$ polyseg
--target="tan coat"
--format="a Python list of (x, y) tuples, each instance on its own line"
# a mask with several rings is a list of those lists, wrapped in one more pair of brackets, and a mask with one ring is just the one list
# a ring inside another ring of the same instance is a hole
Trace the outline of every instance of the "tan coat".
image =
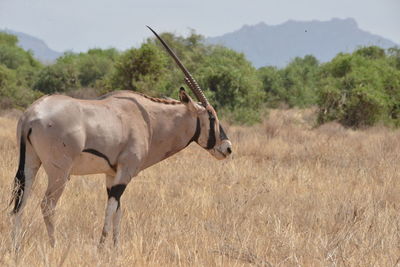
[(127, 184), (142, 170), (178, 152), (187, 146), (190, 142), (195, 141), (218, 159), (225, 159), (232, 151), (230, 142), (219, 123), (216, 113), (210, 105), (206, 107), (195, 103), (182, 88), (180, 94), (180, 101), (153, 98), (128, 91), (113, 92), (96, 100), (80, 100), (60, 95), (45, 96), (30, 106), (20, 119), (18, 126), (18, 139), (20, 143), (20, 163), (16, 178), (16, 192), (14, 212), (17, 216), (25, 204), (37, 171), (42, 164), (48, 176), (49, 181), (47, 191), (42, 203), (42, 209), (51, 243), (55, 242), (52, 218), (55, 206), (71, 173), (82, 175), (100, 173), (106, 173), (107, 191), (109, 198), (101, 242), (103, 242), (109, 231), (112, 219), (114, 224), (114, 242), (118, 242), (120, 214), (120, 198)]

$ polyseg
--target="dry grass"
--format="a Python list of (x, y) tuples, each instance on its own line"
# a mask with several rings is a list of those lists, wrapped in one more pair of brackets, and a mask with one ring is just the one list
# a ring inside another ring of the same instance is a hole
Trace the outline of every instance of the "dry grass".
[[(97, 243), (100, 236), (106, 199), (104, 180), (103, 176), (72, 177), (57, 209), (57, 245), (55, 249), (50, 248), (39, 207), (47, 181), (42, 170), (37, 178), (33, 195), (24, 214), (25, 234), (20, 254), (16, 255), (10, 250), (10, 218), (7, 211), (2, 211), (0, 223), (0, 265), (41, 266), (114, 266), (240, 266), (244, 265), (287, 266), (395, 266), (400, 260), (399, 214), (400, 206), (400, 181), (399, 172), (400, 132), (378, 127), (361, 131), (348, 130), (334, 123), (312, 129), (312, 111), (271, 111), (269, 119), (260, 125), (250, 128), (231, 126), (228, 132), (234, 144), (235, 158), (225, 161), (216, 161), (195, 145), (173, 157), (141, 173), (128, 187), (122, 198), (123, 215), (120, 250), (114, 251), (110, 241), (103, 252), (97, 251)], [(0, 210), (6, 209), (9, 200), (12, 180), (17, 166), (17, 151), (15, 139), (16, 120), (2, 117), (0, 121)]]

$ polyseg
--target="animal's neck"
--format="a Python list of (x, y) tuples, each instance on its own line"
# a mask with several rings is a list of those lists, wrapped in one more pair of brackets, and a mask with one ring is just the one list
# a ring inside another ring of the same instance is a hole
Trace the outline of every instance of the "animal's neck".
[(191, 115), (189, 111), (185, 105), (176, 105), (172, 106), (164, 106), (162, 110), (153, 111), (152, 122), (151, 120), (153, 131), (149, 146), (149, 153), (144, 168), (148, 167), (171, 156), (185, 148), (192, 140), (196, 134), (197, 124), (197, 118)]

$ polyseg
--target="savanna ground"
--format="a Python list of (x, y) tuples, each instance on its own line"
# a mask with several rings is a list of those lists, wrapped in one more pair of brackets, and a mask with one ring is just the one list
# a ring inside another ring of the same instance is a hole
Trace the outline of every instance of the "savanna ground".
[(314, 129), (314, 111), (274, 110), (262, 124), (248, 128), (236, 126), (228, 127), (227, 131), (234, 145), (234, 158), (224, 161), (214, 160), (209, 154), (193, 144), (186, 150), (144, 171), (130, 183), (122, 198), (123, 217), (120, 250), (114, 251), (110, 237), (102, 252), (97, 247), (103, 222), (106, 200), (105, 179), (100, 175), (81, 177), (73, 176), (57, 207), (57, 245), (53, 250), (49, 244), (39, 205), (47, 182), (44, 172), (40, 170), (24, 215), (24, 235), (19, 255), (11, 251), (11, 228), (8, 204), (18, 159), (15, 137), (16, 119), (5, 116), (0, 117), (0, 265), (15, 266), (169, 266), (234, 266), (251, 265), (284, 266), (394, 266), (400, 263), (400, 176), (399, 172), (400, 131), (379, 127), (356, 131), (344, 128), (334, 122)]

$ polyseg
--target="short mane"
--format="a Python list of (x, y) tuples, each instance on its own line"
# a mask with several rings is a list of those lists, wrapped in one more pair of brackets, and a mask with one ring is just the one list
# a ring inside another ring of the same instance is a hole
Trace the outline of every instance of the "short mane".
[(183, 103), (177, 100), (171, 99), (158, 98), (149, 96), (142, 93), (137, 92), (133, 91), (123, 90), (121, 91), (114, 91), (98, 97), (97, 96), (96, 100), (102, 100), (115, 95), (115, 94), (122, 93), (130, 93), (138, 95), (143, 97), (153, 102), (172, 105), (182, 104)]

